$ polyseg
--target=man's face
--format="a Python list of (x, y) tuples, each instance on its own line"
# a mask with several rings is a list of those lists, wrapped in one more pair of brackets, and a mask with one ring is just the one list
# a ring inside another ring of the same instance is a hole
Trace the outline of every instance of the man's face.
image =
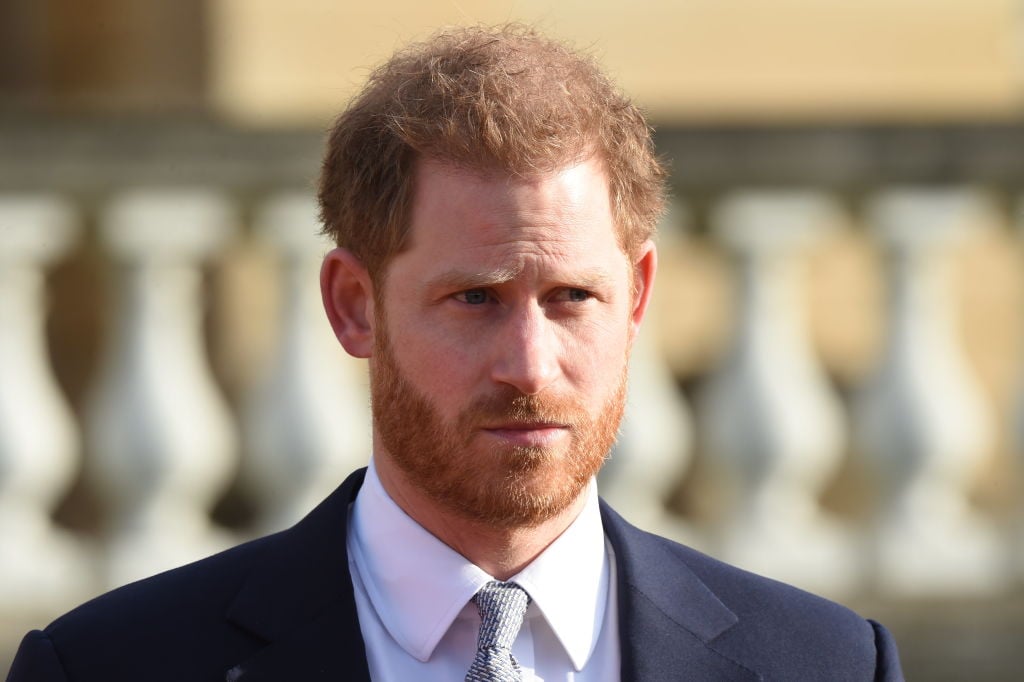
[(376, 456), (391, 460), (409, 481), (437, 505), (464, 518), (501, 527), (531, 526), (552, 517), (572, 503), (601, 465), (613, 443), (623, 413), (628, 352), (643, 310), (633, 289), (650, 285), (617, 245), (606, 176), (597, 162), (587, 162), (528, 180), (466, 172), (427, 159), (418, 165), (409, 247), (391, 261), (382, 289), (377, 291), (371, 369)]

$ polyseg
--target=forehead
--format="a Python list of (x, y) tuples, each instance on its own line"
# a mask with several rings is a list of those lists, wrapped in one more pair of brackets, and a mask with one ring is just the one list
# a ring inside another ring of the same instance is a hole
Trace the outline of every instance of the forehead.
[(412, 204), (408, 251), (428, 250), (449, 258), (457, 253), (500, 259), (504, 248), (527, 256), (530, 252), (578, 259), (593, 256), (621, 255), (611, 207), (608, 179), (601, 163), (592, 159), (559, 169), (526, 177), (464, 169), (430, 158), (419, 160), (416, 169), (415, 193)]

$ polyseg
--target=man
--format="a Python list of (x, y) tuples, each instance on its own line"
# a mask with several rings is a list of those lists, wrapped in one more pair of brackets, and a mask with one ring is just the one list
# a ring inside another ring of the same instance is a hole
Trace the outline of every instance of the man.
[(373, 410), (373, 460), (294, 528), (102, 596), (25, 638), (9, 680), (673, 680), (900, 680), (895, 646), (885, 629), (825, 600), (747, 573), (632, 527), (597, 500), (594, 478), (614, 440), (624, 406), (627, 359), (650, 299), (657, 262), (651, 234), (663, 202), (663, 177), (644, 119), (590, 61), (521, 27), (452, 30), (401, 52), (375, 72), (331, 132), (319, 191), (325, 228), (339, 244), (324, 260), (320, 285), (328, 318), (344, 350), (369, 361)]

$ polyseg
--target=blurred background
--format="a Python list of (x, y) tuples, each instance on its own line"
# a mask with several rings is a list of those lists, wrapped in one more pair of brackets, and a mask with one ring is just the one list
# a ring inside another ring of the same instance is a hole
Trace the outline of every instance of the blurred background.
[(1024, 345), (1021, 334), (1024, 273), (1024, 3), (1018, 0), (641, 0), (630, 2), (427, 0), (362, 3), (321, 0), (5, 0), (0, 6), (0, 670), (5, 670), (22, 634), (96, 593), (294, 522), (368, 457), (369, 441), (365, 371), (338, 348), (320, 311), (316, 279), (322, 253), (312, 198), (325, 129), (371, 69), (396, 48), (445, 24), (527, 21), (594, 54), (649, 114), (660, 152), (671, 165), (672, 207), (662, 226), (655, 310), (635, 353), (627, 421), (600, 484), (604, 495), (632, 521), (741, 565), (836, 598), (894, 630), (909, 680), (1019, 680), (1024, 632)]

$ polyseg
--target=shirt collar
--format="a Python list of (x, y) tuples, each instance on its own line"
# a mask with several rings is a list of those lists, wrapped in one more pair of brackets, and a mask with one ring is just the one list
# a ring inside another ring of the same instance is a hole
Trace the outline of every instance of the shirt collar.
[[(438, 643), (477, 590), (493, 578), (435, 537), (402, 511), (382, 487), (371, 458), (366, 478), (352, 508), (351, 522), (352, 557), (371, 603), (391, 637), (409, 654), (422, 662), (428, 661)], [(511, 579), (524, 588), (533, 600), (528, 617), (538, 614), (546, 620), (578, 672), (585, 666), (598, 639), (607, 603), (609, 568), (595, 485), (591, 481), (583, 510), (568, 528), (526, 568)]]
[(609, 563), (596, 488), (593, 480), (585, 493), (586, 501), (581, 512), (569, 527), (540, 555), (522, 571), (511, 579), (525, 589), (563, 646), (577, 672), (582, 670), (598, 641), (606, 610), (609, 582)]

